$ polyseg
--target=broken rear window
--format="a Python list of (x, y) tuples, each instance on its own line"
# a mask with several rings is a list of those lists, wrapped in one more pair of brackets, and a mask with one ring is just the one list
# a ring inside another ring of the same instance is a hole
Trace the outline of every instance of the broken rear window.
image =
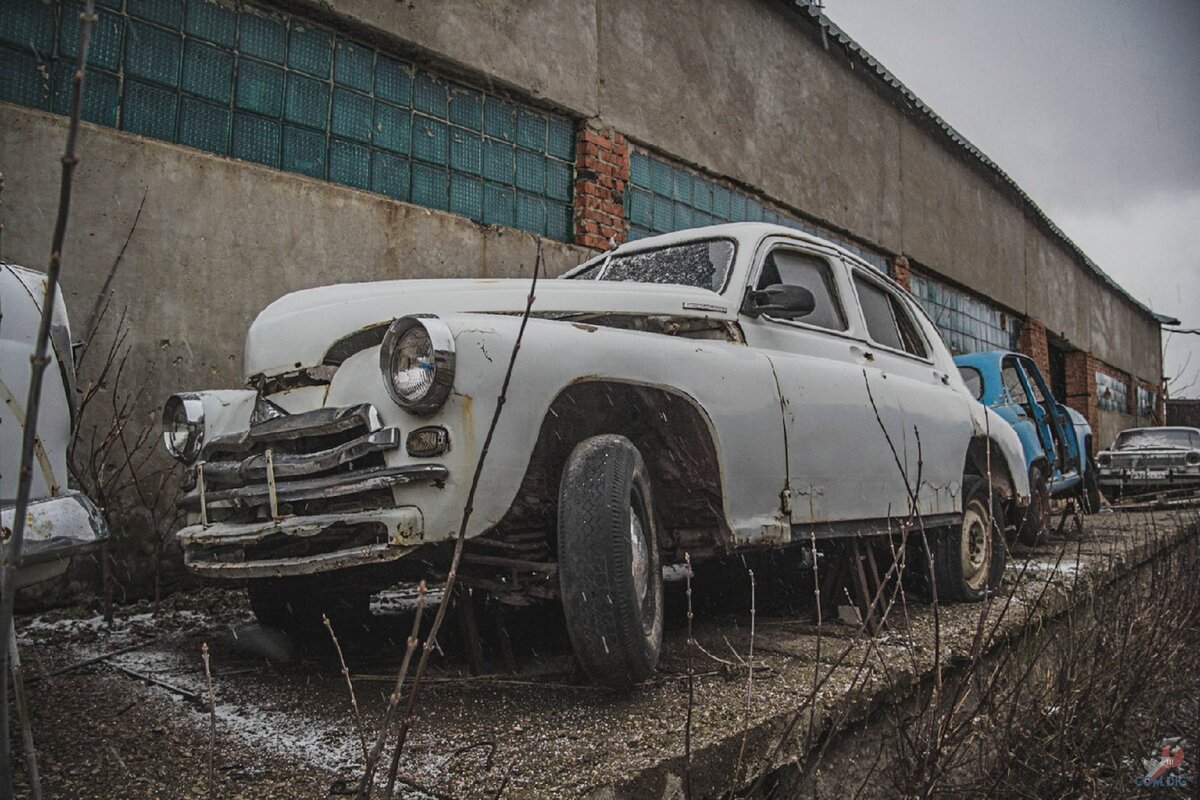
[(652, 250), (613, 256), (606, 262), (603, 258), (571, 278), (578, 280), (624, 281), (692, 286), (718, 292), (723, 290), (733, 262), (735, 250), (733, 242), (726, 240), (708, 240), (669, 246)]

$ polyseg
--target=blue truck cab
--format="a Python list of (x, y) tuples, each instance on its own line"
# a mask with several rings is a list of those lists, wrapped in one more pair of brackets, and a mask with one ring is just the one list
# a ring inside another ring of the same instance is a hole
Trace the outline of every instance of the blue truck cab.
[(1039, 544), (1047, 531), (1050, 498), (1078, 497), (1084, 511), (1090, 513), (1099, 509), (1100, 501), (1097, 473), (1092, 460), (1092, 430), (1083, 415), (1056, 400), (1035, 362), (1023, 354), (1005, 350), (999, 350), (957, 356), (954, 360), (965, 383), (979, 401), (992, 409), (1013, 428), (1021, 442), (1030, 479), (1031, 504), (1019, 529), (1020, 539), (1030, 544)]

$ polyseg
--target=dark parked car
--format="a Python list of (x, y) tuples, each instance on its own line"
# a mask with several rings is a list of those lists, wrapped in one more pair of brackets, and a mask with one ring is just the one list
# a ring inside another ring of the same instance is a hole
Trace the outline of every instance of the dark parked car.
[(1166, 489), (1200, 489), (1200, 429), (1183, 427), (1131, 428), (1120, 433), (1111, 447), (1098, 455), (1100, 485), (1104, 493), (1111, 498)]

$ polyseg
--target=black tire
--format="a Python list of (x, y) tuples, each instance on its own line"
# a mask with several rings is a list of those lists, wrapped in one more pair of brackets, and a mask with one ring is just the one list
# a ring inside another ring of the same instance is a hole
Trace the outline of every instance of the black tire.
[(934, 579), (939, 603), (960, 601), (977, 602), (984, 600), (990, 591), (999, 588), (1007, 558), (1003, 532), (994, 515), (1003, 515), (1000, 499), (988, 486), (983, 479), (976, 476), (965, 476), (963, 484), (963, 517), (960, 524), (935, 533), (931, 542)]
[(340, 590), (335, 584), (315, 579), (289, 578), (256, 579), (249, 582), (248, 592), (251, 609), (261, 624), (281, 629), (289, 634), (307, 637), (324, 633), (323, 615), (327, 614), (338, 635), (352, 635), (364, 626), (370, 617), (369, 606), (371, 594), (353, 589)]
[(1094, 514), (1100, 512), (1102, 505), (1102, 499), (1098, 476), (1098, 467), (1090, 456), (1087, 459), (1086, 469), (1082, 484), (1080, 498), (1084, 514)]
[(1047, 527), (1051, 514), (1049, 490), (1044, 465), (1035, 463), (1030, 469), (1029, 477), (1030, 493), (1030, 501), (1018, 530), (1018, 537), (1021, 542), (1030, 546), (1036, 546), (1044, 543), (1047, 537)]
[(565, 622), (577, 658), (588, 676), (597, 683), (622, 690), (651, 676), (657, 663), (661, 646), (663, 625), (663, 588), (649, 477), (640, 453), (626, 437), (600, 434), (577, 444), (566, 462), (559, 487), (558, 534), (558, 572)]

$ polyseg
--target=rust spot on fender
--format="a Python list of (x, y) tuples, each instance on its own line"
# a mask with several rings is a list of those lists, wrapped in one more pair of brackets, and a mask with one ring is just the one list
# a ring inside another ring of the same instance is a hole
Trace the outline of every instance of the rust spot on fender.
[(572, 322), (572, 326), (576, 328), (584, 331), (589, 333), (593, 333), (597, 330), (596, 326)]

